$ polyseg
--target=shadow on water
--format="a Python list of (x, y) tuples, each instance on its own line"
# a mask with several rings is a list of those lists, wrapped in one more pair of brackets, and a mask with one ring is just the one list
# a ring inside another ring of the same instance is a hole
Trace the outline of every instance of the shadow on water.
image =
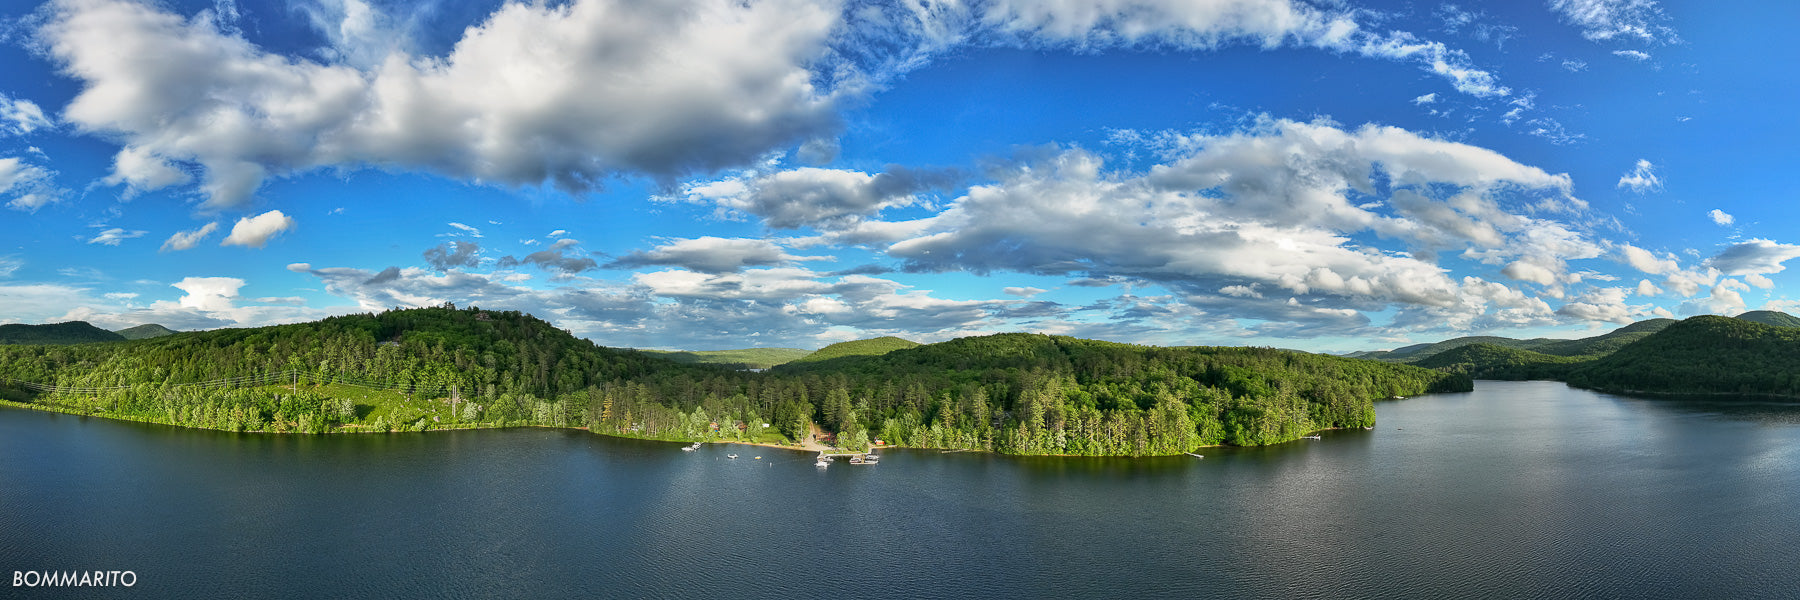
[(1800, 401), (1727, 396), (1717, 397), (1647, 397), (1607, 394), (1596, 394), (1597, 396), (1628, 404), (1637, 409), (1668, 413), (1677, 416), (1691, 416), (1750, 422), (1766, 425), (1800, 425)]

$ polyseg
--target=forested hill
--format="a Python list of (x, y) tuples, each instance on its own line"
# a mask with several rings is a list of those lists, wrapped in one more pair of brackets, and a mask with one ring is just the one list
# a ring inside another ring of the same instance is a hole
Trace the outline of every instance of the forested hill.
[(115, 331), (126, 340), (132, 340), (145, 339), (170, 335), (178, 333), (159, 324), (145, 324)]
[(61, 323), (40, 325), (12, 324), (0, 325), (0, 344), (47, 344), (56, 345), (119, 341), (127, 339), (119, 334), (96, 327), (84, 321), (73, 321)]
[(304, 324), (200, 332), (109, 344), (0, 347), (0, 393), (47, 408), (122, 418), (229, 430), (312, 432), (527, 425), (583, 427), (614, 435), (677, 440), (797, 441), (809, 435), (815, 422), (847, 447), (862, 447), (875, 438), (909, 446), (1037, 454), (1135, 455), (1179, 453), (1207, 444), (1255, 445), (1291, 440), (1317, 428), (1372, 426), (1374, 399), (1471, 388), (1468, 377), (1401, 365), (1257, 348), (1154, 348), (1023, 333), (971, 338), (865, 356), (851, 356), (759, 374), (706, 365), (683, 365), (641, 352), (598, 347), (525, 314), (445, 307), (337, 317)]
[(1800, 329), (1773, 326), (1738, 318), (1699, 315), (1682, 321), (1656, 334), (1623, 347), (1608, 356), (1574, 367), (1565, 379), (1572, 385), (1611, 392), (1693, 395), (1748, 395), (1800, 397)]
[(889, 336), (867, 339), (835, 343), (788, 362), (792, 364), (819, 363), (849, 357), (879, 356), (895, 350), (917, 347), (919, 343), (896, 337)]
[[(1483, 345), (1563, 357), (1589, 357), (1607, 354), (1627, 344), (1654, 333), (1674, 323), (1673, 319), (1660, 318), (1636, 322), (1598, 336), (1576, 339), (1562, 339), (1546, 338), (1520, 339), (1492, 336), (1474, 336), (1454, 338), (1440, 342), (1427, 344), (1416, 344), (1389, 351), (1372, 351), (1353, 353), (1348, 356), (1431, 366), (1461, 361), (1463, 357), (1470, 356), (1470, 352), (1462, 352), (1451, 358), (1434, 358), (1440, 354), (1470, 346)], [(1492, 353), (1492, 350), (1478, 350), (1475, 354)]]
[(1800, 328), (1800, 318), (1783, 312), (1762, 310), (1764, 311), (1752, 311), (1737, 315), (1736, 319), (1744, 320), (1777, 327)]

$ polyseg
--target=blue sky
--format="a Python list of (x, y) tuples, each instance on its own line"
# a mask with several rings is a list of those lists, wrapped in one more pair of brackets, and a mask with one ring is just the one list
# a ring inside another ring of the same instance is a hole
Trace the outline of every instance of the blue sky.
[(1800, 187), (1791, 173), (1800, 79), (1781, 74), (1800, 8), (1783, 3), (1562, 0), (1499, 3), (1112, 0), (1068, 1), (582, 0), (548, 3), (316, 0), (289, 2), (64, 0), (0, 6), (0, 222), (11, 235), (0, 249), (0, 322), (85, 320), (112, 329), (153, 322), (179, 329), (256, 326), (445, 301), (527, 311), (604, 345), (667, 348), (807, 347), (886, 334), (928, 342), (997, 331), (1034, 331), (1157, 345), (1265, 345), (1323, 351), (1382, 348), (1467, 334), (1579, 337), (1645, 318), (1800, 309), (1789, 261), (1800, 256)]

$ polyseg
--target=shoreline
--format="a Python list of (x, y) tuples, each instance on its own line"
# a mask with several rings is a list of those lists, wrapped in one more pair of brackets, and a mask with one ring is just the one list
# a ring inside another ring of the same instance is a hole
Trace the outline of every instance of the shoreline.
[[(419, 431), (404, 430), (376, 431), (366, 424), (340, 425), (330, 431), (315, 433), (291, 431), (240, 431), (171, 423), (161, 420), (124, 415), (86, 412), (80, 409), (58, 405), (27, 403), (0, 399), (0, 406), (127, 422), (146, 423), (188, 429), (234, 433), (281, 435), (310, 435), (420, 433), (521, 428), (531, 428), (586, 431), (592, 434), (622, 439), (664, 442), (675, 444), (735, 444), (810, 453), (823, 452), (834, 450), (816, 442), (794, 445), (721, 439), (715, 440), (669, 439), (633, 436), (603, 431), (595, 431), (589, 427), (525, 424), (497, 426), (490, 423), (472, 424), (466, 426), (432, 427)], [(1026, 457), (1116, 458), (1145, 458), (1183, 456), (1192, 453), (1146, 455), (1012, 454), (991, 450), (960, 448), (930, 448), (889, 444), (880, 446), (871, 446), (866, 452), (895, 448), (921, 450), (935, 449), (950, 452), (976, 452), (1001, 456)], [(1303, 436), (1325, 431), (1360, 429), (1353, 427), (1332, 427), (1307, 431)], [(1193, 449), (1233, 447), (1255, 447), (1214, 444), (1198, 446)], [(1264, 446), (1271, 446), (1296, 442), (1306, 438), (1301, 437)]]

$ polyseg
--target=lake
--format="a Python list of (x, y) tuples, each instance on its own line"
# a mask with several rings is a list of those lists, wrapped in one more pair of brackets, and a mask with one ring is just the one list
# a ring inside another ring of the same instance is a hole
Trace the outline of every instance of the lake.
[[(879, 465), (815, 467), (811, 454), (725, 444), (685, 453), (677, 445), (540, 429), (311, 437), (211, 432), (0, 408), (0, 557), (1, 595), (24, 597), (549, 597), (1248, 598), (1794, 597), (1800, 578), (1800, 404), (1640, 400), (1573, 390), (1557, 382), (1480, 382), (1474, 392), (1377, 403), (1378, 429), (1323, 432), (1323, 439), (1250, 449), (1204, 448), (1205, 458), (1094, 459), (889, 450)], [(9, 578), (24, 570), (131, 570), (138, 579), (132, 588), (13, 588)]]

